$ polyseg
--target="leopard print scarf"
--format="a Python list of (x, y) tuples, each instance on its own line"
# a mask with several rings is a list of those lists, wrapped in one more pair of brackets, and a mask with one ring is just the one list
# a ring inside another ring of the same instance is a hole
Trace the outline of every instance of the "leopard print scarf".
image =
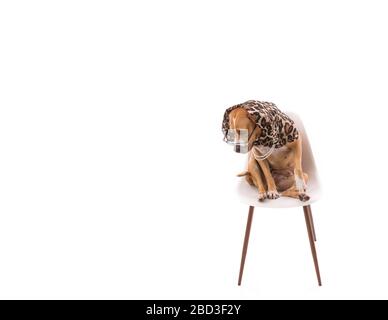
[(279, 148), (290, 142), (298, 139), (299, 135), (298, 131), (293, 121), (287, 115), (280, 111), (274, 103), (270, 102), (263, 102), (254, 100), (250, 100), (226, 109), (222, 124), (222, 130), (224, 135), (224, 139), (226, 142), (226, 138), (229, 128), (229, 113), (233, 110), (240, 107), (245, 109), (248, 113), (251, 119), (261, 130), (261, 135), (254, 141), (253, 145), (265, 146)]

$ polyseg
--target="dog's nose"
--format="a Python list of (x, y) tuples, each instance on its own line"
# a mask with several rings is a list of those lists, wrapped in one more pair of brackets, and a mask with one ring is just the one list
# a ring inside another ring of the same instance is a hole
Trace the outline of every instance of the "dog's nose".
[(240, 145), (235, 145), (235, 152), (241, 153), (240, 152)]

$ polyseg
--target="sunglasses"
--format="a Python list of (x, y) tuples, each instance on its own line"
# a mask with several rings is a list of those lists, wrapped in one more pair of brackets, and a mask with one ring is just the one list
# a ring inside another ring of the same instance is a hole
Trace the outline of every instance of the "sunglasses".
[(227, 144), (235, 146), (234, 147), (234, 151), (238, 152), (239, 153), (247, 153), (248, 151), (248, 146), (249, 134), (247, 129), (228, 129), (225, 136), (224, 140)]

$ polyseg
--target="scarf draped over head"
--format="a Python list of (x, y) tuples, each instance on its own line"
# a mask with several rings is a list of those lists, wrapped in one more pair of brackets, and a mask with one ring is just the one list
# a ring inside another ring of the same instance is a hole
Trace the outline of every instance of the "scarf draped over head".
[(265, 102), (253, 100), (250, 100), (243, 103), (232, 106), (225, 111), (222, 124), (222, 129), (225, 140), (229, 129), (229, 115), (231, 111), (237, 108), (243, 108), (247, 111), (250, 118), (261, 130), (261, 135), (252, 144), (256, 145), (279, 148), (290, 142), (292, 142), (298, 139), (299, 135), (298, 131), (293, 121), (284, 113), (280, 111), (274, 103), (270, 102)]

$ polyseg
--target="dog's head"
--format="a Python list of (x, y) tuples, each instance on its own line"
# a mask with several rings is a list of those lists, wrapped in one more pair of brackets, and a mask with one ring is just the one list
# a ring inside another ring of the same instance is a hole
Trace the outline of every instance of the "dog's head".
[(229, 144), (234, 145), (234, 151), (238, 153), (246, 153), (251, 150), (254, 141), (259, 137), (261, 133), (261, 129), (257, 126), (255, 122), (250, 116), (248, 112), (243, 108), (235, 108), (229, 112), (227, 111), (224, 116), (223, 128), (224, 134), (224, 140)]

